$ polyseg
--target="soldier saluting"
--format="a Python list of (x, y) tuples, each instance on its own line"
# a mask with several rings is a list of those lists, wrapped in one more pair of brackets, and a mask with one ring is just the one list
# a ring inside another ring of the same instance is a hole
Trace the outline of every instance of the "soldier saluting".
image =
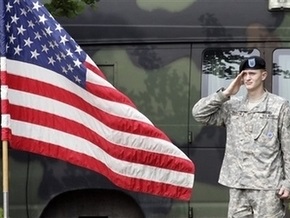
[[(288, 100), (268, 92), (264, 87), (264, 82), (267, 76), (266, 65), (265, 61), (261, 57), (253, 56), (241, 62), (239, 74), (226, 89), (222, 88), (215, 93), (199, 100), (194, 106), (192, 110), (192, 114), (196, 121), (209, 125), (224, 125), (227, 129), (227, 138), (225, 152), (219, 178), (219, 183), (229, 187), (230, 195), (228, 210), (228, 218), (238, 217), (281, 218), (285, 216), (285, 209), (284, 200), (289, 198), (290, 194), (290, 106)], [(247, 95), (240, 97), (233, 97), (243, 84), (247, 91)]]

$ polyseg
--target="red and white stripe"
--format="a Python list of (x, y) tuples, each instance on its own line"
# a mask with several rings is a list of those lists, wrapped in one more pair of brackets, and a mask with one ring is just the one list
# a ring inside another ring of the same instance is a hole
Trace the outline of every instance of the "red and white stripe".
[[(88, 58), (87, 67), (87, 85), (85, 90), (61, 75), (44, 68), (31, 64), (7, 59), (5, 69), (0, 72), (6, 75), (7, 84), (1, 84), (1, 102), (7, 104), (9, 101), (9, 110), (2, 114), (2, 128), (11, 130), (11, 147), (60, 159), (89, 169), (101, 173), (121, 188), (189, 201), (194, 180), (194, 166), (191, 160), (168, 139), (166, 135), (152, 124), (149, 119), (139, 112), (128, 98), (117, 90), (98, 72), (98, 68)], [(2, 89), (6, 91), (7, 95), (2, 94)]]

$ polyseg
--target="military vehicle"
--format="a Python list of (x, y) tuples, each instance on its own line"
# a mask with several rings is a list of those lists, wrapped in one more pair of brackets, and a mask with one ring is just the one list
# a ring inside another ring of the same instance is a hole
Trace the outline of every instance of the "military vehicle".
[(169, 136), (173, 143), (185, 152), (196, 165), (195, 183), (191, 200), (186, 202), (152, 196), (120, 189), (103, 176), (85, 169), (77, 167), (61, 161), (33, 154), (9, 149), (9, 205), (11, 218), (141, 218), (223, 218), (227, 216), (228, 190), (217, 182), (225, 147), (225, 131), (224, 127), (203, 126), (195, 122), (191, 115), (192, 106), (202, 97), (214, 92), (221, 87), (228, 85), (238, 72), (239, 63), (242, 59), (251, 55), (259, 55), (267, 61), (267, 69), (270, 74), (266, 82), (266, 89), (290, 100), (290, 1), (270, 0), (144, 0), (100, 0), (95, 9), (87, 8), (85, 12), (74, 18), (57, 18), (64, 28), (93, 59), (113, 85), (132, 99), (140, 111)]

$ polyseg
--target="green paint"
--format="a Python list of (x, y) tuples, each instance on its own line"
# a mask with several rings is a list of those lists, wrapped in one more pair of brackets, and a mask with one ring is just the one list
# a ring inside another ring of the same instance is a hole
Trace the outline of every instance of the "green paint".
[(146, 11), (150, 11), (150, 12), (158, 9), (163, 10), (165, 10), (171, 12), (179, 12), (187, 8), (195, 2), (197, 0), (182, 0), (178, 1), (174, 0), (137, 0), (137, 5), (142, 9)]
[[(119, 86), (118, 89), (123, 83), (127, 90), (126, 91), (128, 92), (137, 94), (137, 93), (146, 91), (146, 87), (143, 81), (147, 78), (146, 73), (143, 69), (138, 67), (133, 64), (131, 60), (126, 51), (126, 50), (118, 48), (119, 47), (113, 47), (115, 48), (108, 49), (104, 51), (100, 51), (96, 53), (93, 57), (93, 58), (97, 63), (98, 65), (107, 64), (113, 64), (115, 67), (115, 81), (117, 86)], [(130, 84), (130, 86), (129, 86), (125, 84)]]
[[(290, 28), (289, 30), (290, 22), (290, 14), (285, 14), (284, 20), (283, 21), (280, 26), (276, 29), (275, 34), (282, 39), (283, 37), (288, 36), (290, 35)], [(289, 46), (289, 43), (285, 43), (284, 46)]]

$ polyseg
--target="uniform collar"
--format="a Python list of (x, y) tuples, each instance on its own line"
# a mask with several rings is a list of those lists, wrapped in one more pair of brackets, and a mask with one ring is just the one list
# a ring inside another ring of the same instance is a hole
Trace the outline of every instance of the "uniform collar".
[(241, 102), (241, 104), (238, 110), (239, 111), (245, 111), (250, 112), (248, 111), (255, 112), (266, 112), (267, 110), (267, 104), (269, 96), (269, 92), (265, 89), (265, 96), (263, 100), (255, 107), (251, 110), (250, 111), (247, 107), (248, 100), (247, 96), (244, 96)]

